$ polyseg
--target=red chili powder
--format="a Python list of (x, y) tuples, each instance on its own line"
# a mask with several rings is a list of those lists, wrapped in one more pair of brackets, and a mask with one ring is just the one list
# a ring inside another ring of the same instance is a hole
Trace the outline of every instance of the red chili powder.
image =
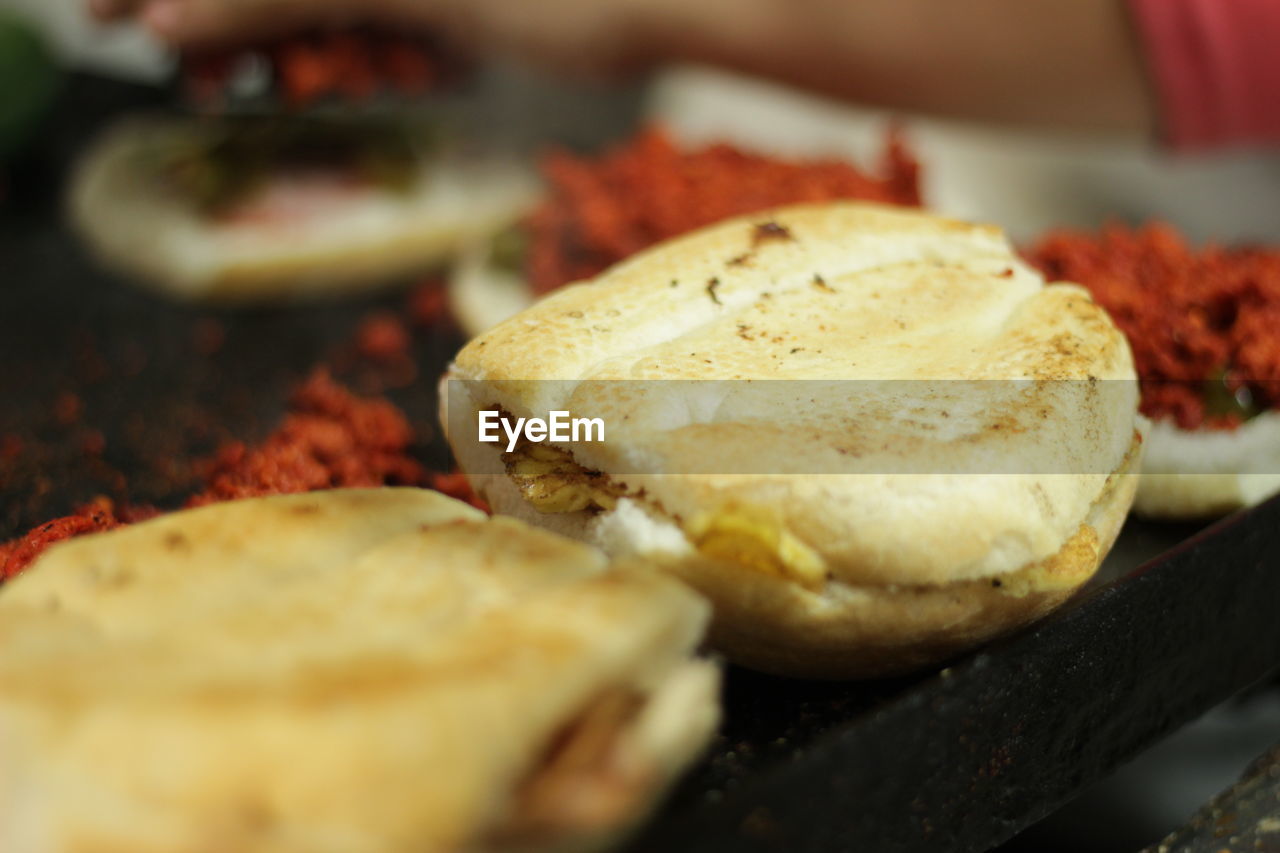
[(255, 449), (238, 442), (224, 447), (212, 461), (205, 491), (193, 497), (187, 505), (196, 506), (225, 500), (342, 487), (369, 487), (385, 485), (423, 485), (428, 473), (407, 452), (414, 434), (405, 416), (385, 398), (360, 399), (332, 379), (327, 369), (319, 368), (294, 392), (290, 411), (276, 431)]
[(25, 447), (25, 443), (20, 435), (13, 434), (4, 434), (0, 436), (0, 461), (6, 461), (15, 459), (23, 453)]
[(1150, 417), (1170, 419), (1183, 429), (1235, 427), (1242, 421), (1238, 414), (1219, 415), (1207, 410), (1207, 396), (1216, 382), (1238, 398), (1245, 393), (1256, 407), (1269, 408), (1280, 404), (1280, 334), (1280, 251), (1259, 249), (1193, 248), (1170, 226), (1156, 223), (1138, 229), (1112, 224), (1096, 234), (1063, 230), (1050, 232), (1027, 252), (1027, 258), (1052, 280), (1076, 281), (1088, 288), (1129, 338), (1143, 389), (1142, 411)]
[(450, 318), (448, 308), (446, 287), (441, 279), (433, 277), (414, 288), (406, 299), (405, 312), (410, 322), (415, 325), (427, 328), (434, 328), (448, 322)]
[(104, 496), (98, 496), (69, 515), (44, 523), (29, 531), (23, 536), (0, 545), (0, 582), (16, 576), (52, 545), (69, 538), (113, 529), (120, 526), (148, 520), (162, 513), (152, 506), (118, 504)]
[(868, 175), (842, 159), (791, 161), (746, 152), (725, 143), (682, 152), (662, 128), (649, 128), (627, 143), (592, 159), (557, 150), (546, 157), (541, 167), (549, 190), (545, 199), (523, 223), (530, 242), (525, 275), (539, 294), (573, 281), (590, 278), (615, 263), (655, 243), (727, 218), (788, 204), (846, 199), (859, 199), (911, 206), (920, 205), (919, 164), (896, 132), (888, 135), (879, 176)]
[(354, 345), (357, 353), (361, 358), (380, 363), (394, 363), (402, 361), (410, 357), (410, 335), (401, 318), (391, 312), (377, 311), (369, 314), (361, 321), (356, 331)]
[[(327, 369), (319, 368), (293, 392), (290, 408), (280, 426), (257, 447), (235, 442), (223, 448), (209, 464), (205, 490), (189, 499), (187, 506), (198, 506), (234, 499), (344, 487), (376, 487), (386, 485), (429, 486), (487, 511), (460, 473), (429, 473), (408, 454), (414, 435), (406, 416), (387, 399), (358, 397), (332, 379)], [(38, 526), (19, 538), (0, 545), (0, 583), (27, 568), (49, 546), (65, 539), (144, 520), (159, 514), (154, 508), (117, 505), (103, 496), (71, 514)]]
[(82, 453), (88, 457), (94, 457), (101, 456), (105, 450), (106, 446), (106, 439), (103, 433), (99, 430), (90, 428), (83, 431), (80, 437), (80, 448)]
[(55, 399), (51, 409), (54, 421), (60, 426), (69, 426), (80, 420), (83, 412), (83, 402), (77, 394), (67, 391), (59, 394)]
[(94, 501), (79, 508), (70, 515), (47, 522), (33, 529), (22, 537), (0, 546), (0, 581), (14, 577), (29, 565), (49, 547), (63, 540), (88, 533), (112, 529), (123, 523), (116, 515), (113, 503), (105, 497), (98, 497)]

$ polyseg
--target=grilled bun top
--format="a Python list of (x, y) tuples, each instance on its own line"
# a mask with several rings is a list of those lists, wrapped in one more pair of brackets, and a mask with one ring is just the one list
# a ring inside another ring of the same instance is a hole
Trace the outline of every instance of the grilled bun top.
[[(1129, 346), (1103, 310), (1077, 285), (1046, 283), (1019, 260), (1000, 230), (873, 204), (838, 203), (790, 207), (732, 220), (647, 250), (590, 281), (565, 288), (474, 340), (460, 352), (451, 373), (479, 406), (497, 405), (514, 415), (545, 417), (551, 409), (605, 419), (606, 441), (572, 446), (578, 464), (607, 473), (696, 538), (718, 524), (768, 531), (802, 549), (811, 572), (851, 583), (934, 584), (1013, 571), (1054, 554), (1081, 528), (1108, 480), (1134, 448), (1138, 392)], [(451, 441), (476, 437), (456, 435), (468, 425), (453, 421)]]

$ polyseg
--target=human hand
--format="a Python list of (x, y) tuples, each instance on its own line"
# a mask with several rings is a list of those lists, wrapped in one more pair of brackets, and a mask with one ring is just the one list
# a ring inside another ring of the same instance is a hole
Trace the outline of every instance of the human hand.
[(349, 0), (86, 0), (91, 14), (101, 22), (136, 20), (163, 40), (180, 47), (223, 42), (246, 41), (299, 28), (340, 23), (363, 4)]
[(163, 40), (178, 47), (242, 42), (295, 30), (369, 21), (399, 28), (416, 27), (435, 32), (474, 52), (512, 55), (553, 69), (601, 74), (617, 73), (645, 64), (643, 13), (648, 7), (647, 0), (391, 0), (88, 0), (91, 12), (101, 21), (136, 19)]

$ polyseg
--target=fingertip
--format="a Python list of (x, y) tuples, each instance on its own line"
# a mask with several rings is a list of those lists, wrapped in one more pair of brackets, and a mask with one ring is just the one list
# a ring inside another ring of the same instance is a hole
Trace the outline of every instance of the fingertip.
[[(210, 46), (250, 37), (272, 28), (277, 22), (264, 12), (275, 8), (275, 4), (264, 2), (258, 7), (249, 7), (243, 10), (225, 8), (225, 0), (151, 0), (142, 15), (142, 22), (159, 38), (174, 46)], [(254, 14), (247, 14), (249, 8), (255, 8)]]

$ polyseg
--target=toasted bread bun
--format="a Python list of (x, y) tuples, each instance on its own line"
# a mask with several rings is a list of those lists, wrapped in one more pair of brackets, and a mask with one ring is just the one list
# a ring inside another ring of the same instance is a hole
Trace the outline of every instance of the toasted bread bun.
[(1255, 417), (1234, 430), (1184, 430), (1166, 420), (1152, 423), (1134, 510), (1146, 516), (1167, 519), (1208, 518), (1229, 513), (1260, 502), (1280, 491), (1280, 413), (1272, 411)]
[(164, 293), (182, 299), (244, 303), (327, 296), (373, 288), (448, 261), (462, 247), (506, 223), (536, 198), (536, 179), (525, 165), (497, 155), (475, 155), (447, 145), (424, 158), (410, 189), (403, 194), (373, 188), (324, 206), (323, 212), (284, 223), (219, 223), (204, 215), (197, 206), (163, 183), (152, 152), (164, 146), (190, 144), (209, 132), (203, 124), (178, 120), (134, 119), (115, 126), (92, 147), (79, 166), (69, 198), (73, 222), (103, 263)]
[(509, 519), (492, 519), (436, 492), (386, 488), (267, 498), (205, 507), (56, 546), (0, 596), (0, 849), (24, 853), (407, 853), (431, 850), (586, 849), (607, 842), (640, 817), (705, 744), (717, 720), (714, 667), (688, 659), (704, 628), (706, 605), (679, 585), (649, 572), (608, 567), (601, 553)]
[[(449, 440), (475, 487), (494, 507), (623, 553), (638, 553), (690, 582), (716, 603), (713, 638), (734, 661), (783, 674), (838, 676), (886, 674), (933, 662), (1031, 620), (1071, 594), (1097, 570), (1132, 500), (1140, 449), (1135, 374), (1126, 340), (1084, 290), (1067, 284), (1048, 285), (1018, 260), (999, 230), (864, 203), (793, 207), (731, 221), (645, 251), (589, 283), (567, 287), (473, 341), (457, 356), (444, 396)], [(606, 441), (564, 446), (565, 466), (477, 441), (477, 412), (496, 408), (521, 418), (561, 411), (605, 421)], [(573, 510), (582, 504), (561, 497), (595, 489), (594, 506)]]

